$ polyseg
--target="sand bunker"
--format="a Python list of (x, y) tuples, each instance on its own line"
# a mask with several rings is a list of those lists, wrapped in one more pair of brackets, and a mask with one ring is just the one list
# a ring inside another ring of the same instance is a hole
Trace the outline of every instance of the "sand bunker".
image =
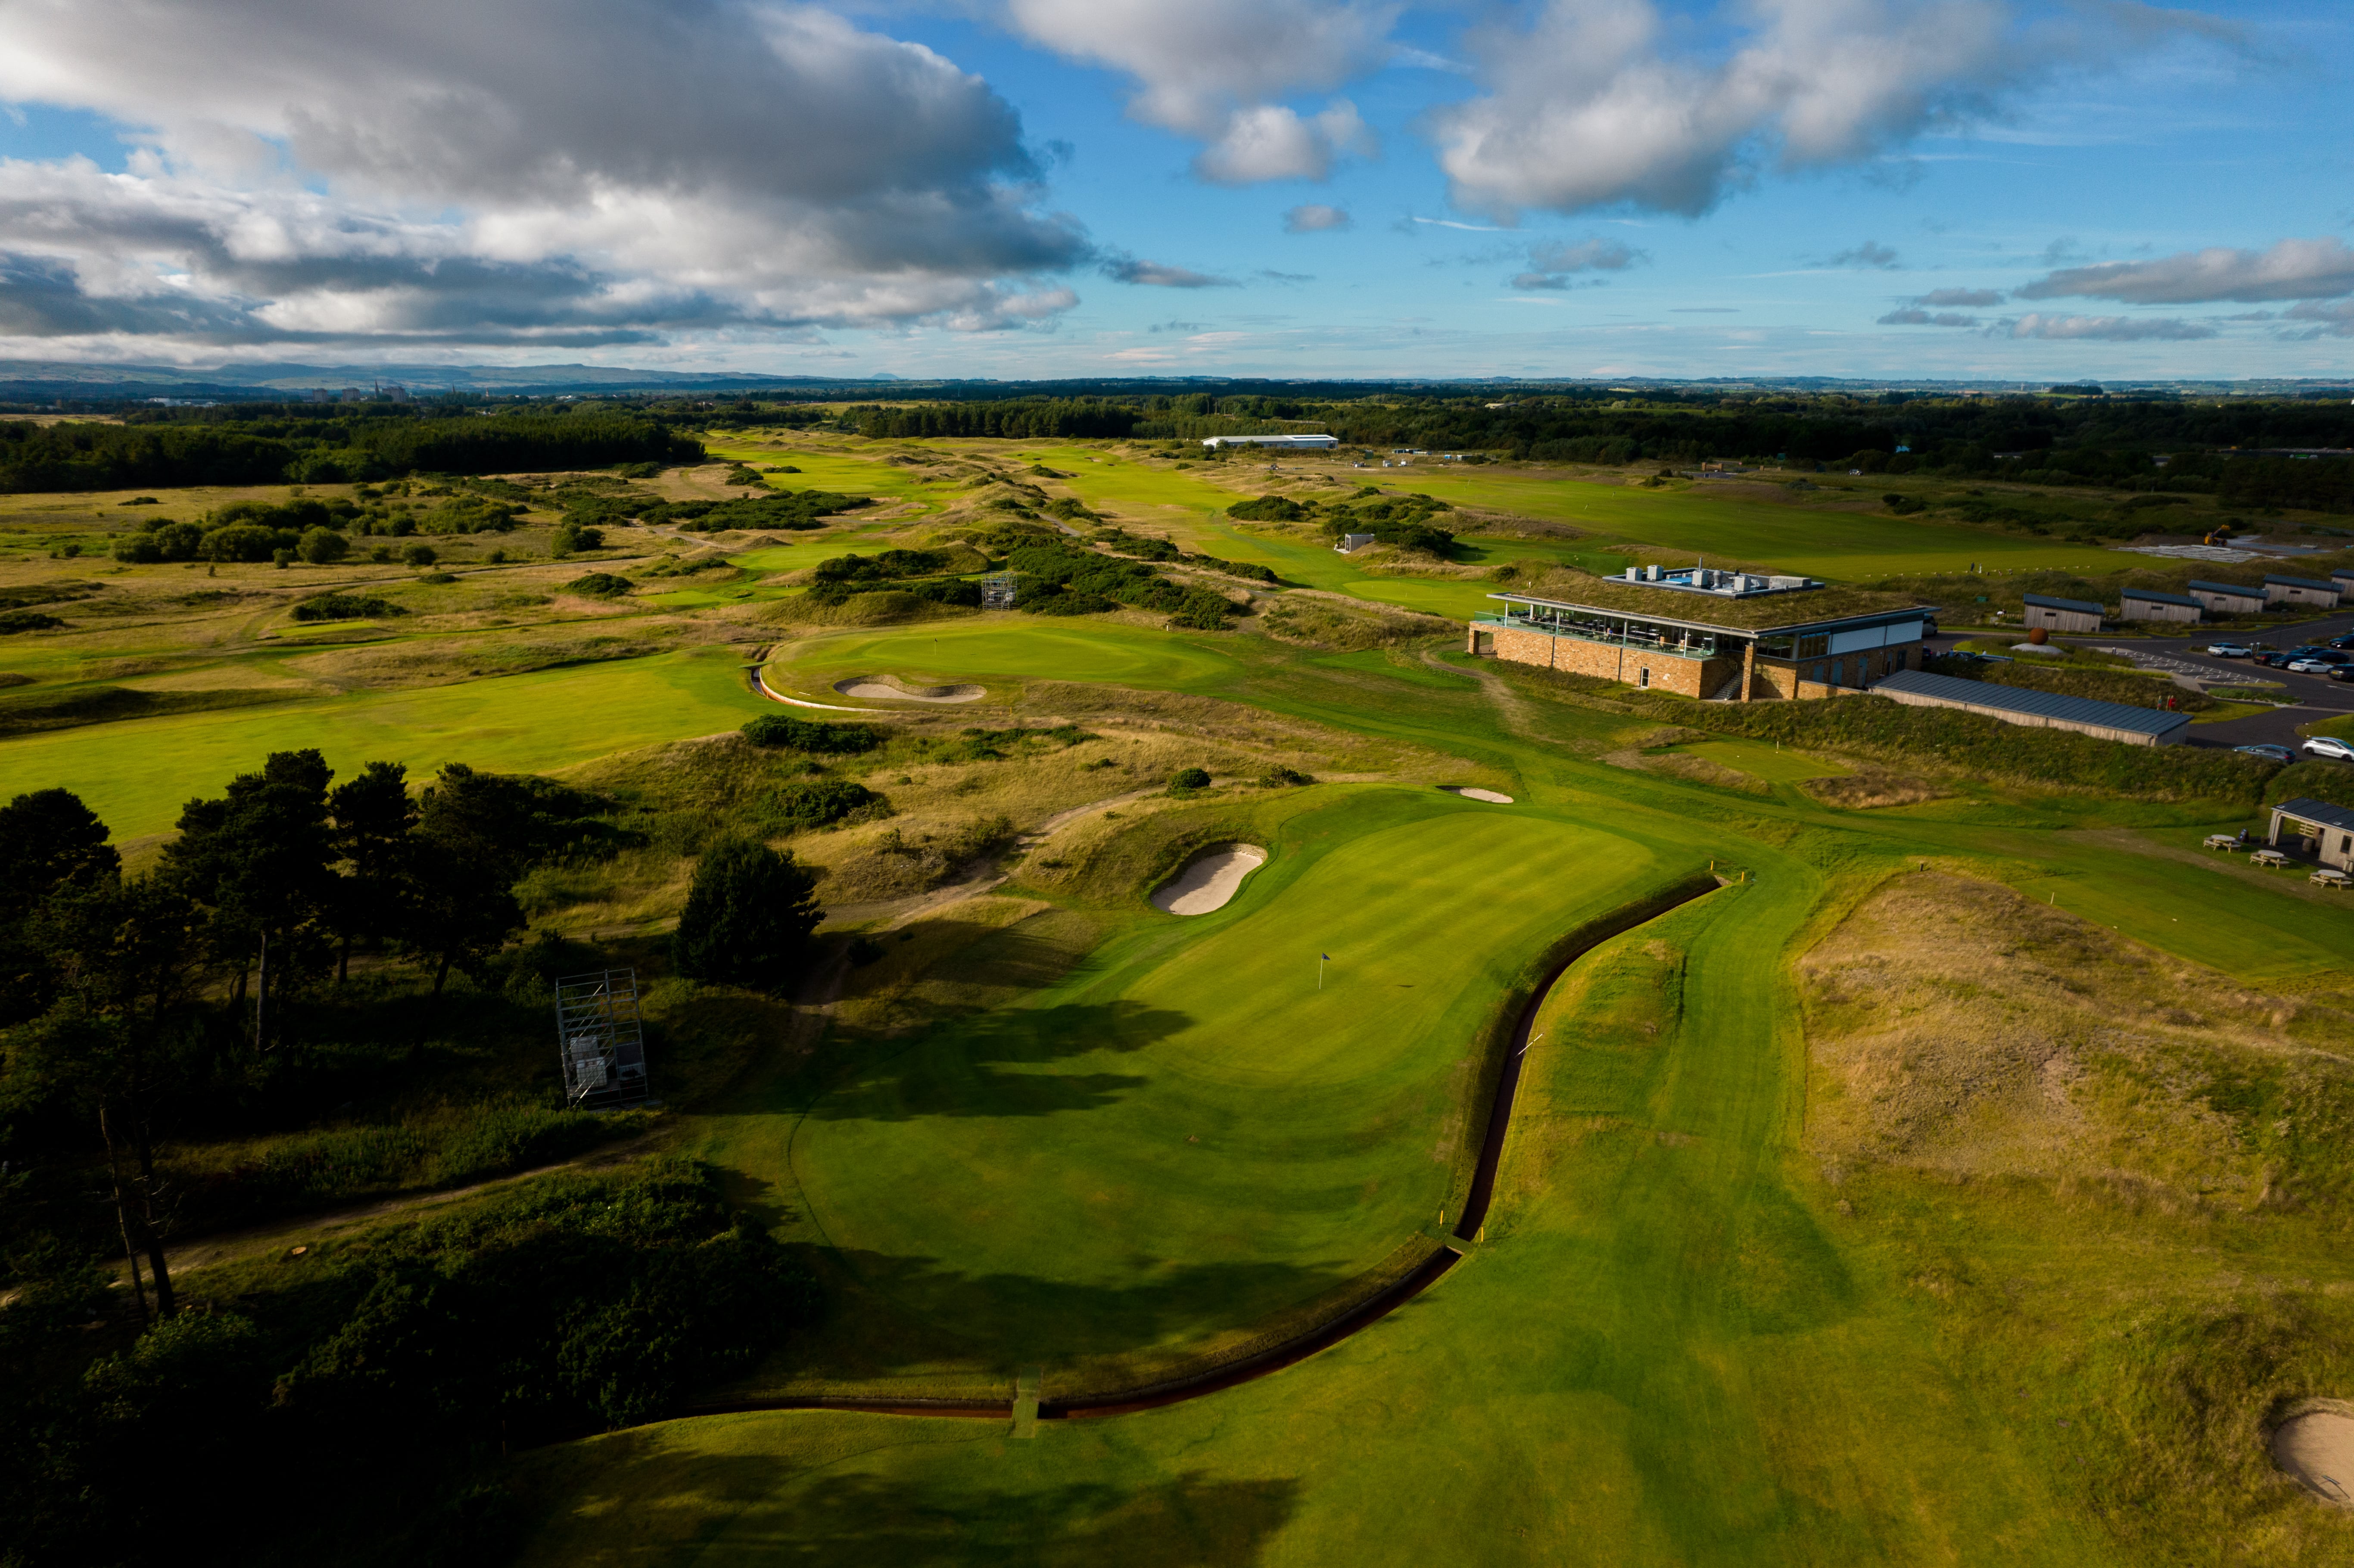
[(2318, 1401), (2283, 1423), (2274, 1433), (2270, 1448), (2275, 1464), (2319, 1499), (2338, 1508), (2354, 1510), (2354, 1405), (2333, 1400)]
[(1440, 788), (1447, 792), (1469, 799), (1490, 803), (1506, 804), (1513, 803), (1512, 797), (1494, 791), (1478, 788), (1447, 786)]
[(1267, 861), (1267, 853), (1261, 846), (1241, 843), (1215, 844), (1186, 866), (1178, 876), (1151, 895), (1151, 904), (1164, 912), (1181, 916), (1203, 915), (1225, 906), (1235, 895), (1246, 877)]
[(854, 677), (837, 683), (833, 688), (843, 694), (871, 700), (907, 700), (937, 704), (959, 704), (977, 701), (986, 694), (984, 688), (979, 685), (964, 684), (911, 687), (901, 684), (895, 677)]

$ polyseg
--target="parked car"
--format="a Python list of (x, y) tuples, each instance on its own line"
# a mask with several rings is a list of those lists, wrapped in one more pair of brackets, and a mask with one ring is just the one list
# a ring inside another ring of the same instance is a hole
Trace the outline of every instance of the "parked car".
[(2295, 755), (2285, 747), (2266, 743), (2243, 746), (2232, 748), (2238, 753), (2258, 757), (2285, 764), (2295, 761)]
[(2301, 748), (2304, 753), (2314, 758), (2354, 763), (2354, 744), (2331, 736), (2315, 736), (2306, 740)]
[(2288, 650), (2271, 652), (2262, 657), (2261, 662), (2269, 667), (2285, 669), (2292, 662), (2325, 651), (2317, 646), (2306, 645)]
[(2354, 682), (2354, 664), (2347, 664), (2334, 667), (2329, 673), (2331, 679), (2342, 682)]
[(2316, 656), (2292, 660), (2283, 667), (2290, 672), (2311, 674), (2327, 674), (2335, 666), (2330, 662)]
[(2253, 655), (2254, 650), (2245, 643), (2225, 641), (2210, 644), (2205, 651), (2209, 655), (2221, 658), (2248, 658)]

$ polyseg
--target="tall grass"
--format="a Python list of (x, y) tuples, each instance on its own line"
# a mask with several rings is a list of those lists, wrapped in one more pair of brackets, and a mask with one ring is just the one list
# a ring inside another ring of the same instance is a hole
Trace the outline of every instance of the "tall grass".
[(246, 1144), (198, 1154), (189, 1173), (196, 1210), (211, 1224), (247, 1220), (403, 1192), (444, 1188), (561, 1160), (600, 1143), (639, 1131), (648, 1118), (641, 1113), (595, 1114), (520, 1101), (476, 1107), (447, 1107), (409, 1115), (398, 1122), (324, 1128), (257, 1145)]

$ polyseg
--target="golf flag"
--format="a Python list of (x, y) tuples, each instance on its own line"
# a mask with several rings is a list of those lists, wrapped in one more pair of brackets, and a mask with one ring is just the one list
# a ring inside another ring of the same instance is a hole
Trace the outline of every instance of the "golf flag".
[(1320, 954), (1320, 961), (1330, 961), (1330, 954)]

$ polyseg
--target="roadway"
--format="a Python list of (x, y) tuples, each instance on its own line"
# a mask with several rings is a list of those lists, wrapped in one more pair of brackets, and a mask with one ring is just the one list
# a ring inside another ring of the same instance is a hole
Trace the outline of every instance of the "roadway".
[[(2354, 612), (2341, 611), (2322, 618), (2251, 631), (2206, 630), (2196, 636), (2142, 638), (2076, 636), (2053, 639), (2056, 643), (2130, 652), (2144, 667), (2201, 681), (2280, 683), (2296, 704), (2239, 718), (2193, 726), (2189, 744), (2229, 747), (2258, 743), (2283, 745), (2294, 750), (2300, 745), (2299, 727), (2325, 719), (2354, 714), (2354, 683), (2261, 666), (2251, 660), (2216, 659), (2204, 652), (2211, 641), (2261, 640), (2279, 649), (2324, 643), (2354, 631)], [(1943, 632), (1932, 643), (1940, 652), (1990, 635), (1982, 630)], [(2015, 628), (1992, 633), (1995, 637), (2019, 631)]]

